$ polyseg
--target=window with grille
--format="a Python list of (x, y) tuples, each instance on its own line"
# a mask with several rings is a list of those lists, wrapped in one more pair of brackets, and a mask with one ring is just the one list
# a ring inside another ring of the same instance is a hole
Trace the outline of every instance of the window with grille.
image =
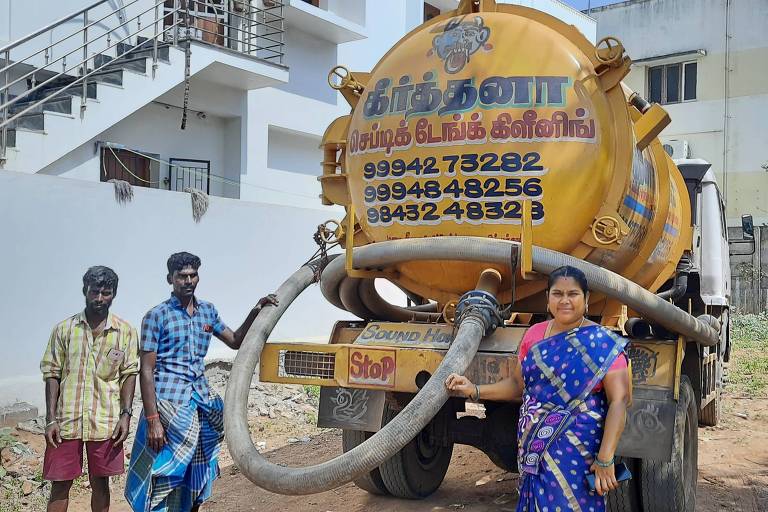
[(648, 67), (647, 78), (648, 99), (652, 102), (662, 104), (671, 104), (686, 101), (696, 100), (697, 62), (688, 62)]

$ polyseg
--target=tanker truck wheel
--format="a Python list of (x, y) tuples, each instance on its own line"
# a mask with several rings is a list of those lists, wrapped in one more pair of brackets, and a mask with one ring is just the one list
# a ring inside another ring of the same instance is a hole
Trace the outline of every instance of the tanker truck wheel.
[(726, 369), (723, 360), (723, 355), (728, 351), (728, 341), (730, 325), (728, 311), (724, 311), (721, 317), (723, 324), (721, 331), (721, 339), (720, 346), (716, 348), (711, 348), (712, 351), (717, 351), (718, 357), (714, 364), (715, 366), (715, 397), (699, 412), (699, 423), (703, 426), (717, 426), (720, 418), (722, 407), (722, 394), (726, 379)]
[(628, 481), (619, 483), (619, 488), (607, 494), (606, 503), (606, 510), (609, 512), (643, 512), (641, 504), (640, 492), (638, 482), (639, 460), (634, 458), (616, 457), (616, 463), (624, 462), (627, 466), (634, 477)]
[(722, 391), (723, 365), (722, 361), (717, 361), (716, 364), (716, 379), (715, 397), (700, 411), (699, 418), (700, 425), (705, 426), (717, 426), (719, 421), (722, 408)]
[(660, 462), (649, 460), (640, 460), (640, 479), (643, 505), (646, 512), (695, 512), (696, 491), (698, 472), (698, 424), (697, 405), (691, 384), (687, 377), (683, 376), (680, 383), (680, 392), (676, 411), (671, 462)]
[[(356, 486), (372, 494), (379, 495), (388, 495), (389, 493), (382, 479), (379, 468), (375, 468), (367, 474), (358, 478), (353, 481)], [(342, 433), (342, 443), (343, 453), (349, 451), (362, 443), (373, 434), (372, 433), (361, 431), (344, 429)]]
[[(381, 465), (379, 469), (384, 485), (391, 495), (399, 498), (412, 499), (420, 499), (429, 496), (439, 488), (444, 478), (451, 460), (453, 448), (453, 442), (445, 446), (436, 441), (433, 435), (434, 423), (434, 418), (421, 432), (402, 449)], [(397, 415), (397, 411), (385, 403), (384, 416), (384, 422), (387, 423)]]

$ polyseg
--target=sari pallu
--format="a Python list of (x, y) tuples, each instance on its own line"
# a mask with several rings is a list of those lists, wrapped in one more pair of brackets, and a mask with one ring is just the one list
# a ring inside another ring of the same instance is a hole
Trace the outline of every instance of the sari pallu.
[(609, 408), (605, 393), (593, 393), (594, 388), (599, 384), (616, 358), (622, 353), (627, 341), (600, 326), (594, 325), (576, 329), (541, 340), (532, 346), (522, 362), (522, 373), (525, 389), (518, 428), (519, 447), (518, 460), (521, 478), (518, 512), (563, 512), (567, 511), (596, 512), (605, 510), (605, 499), (589, 489), (586, 479), (602, 439), (604, 419)]

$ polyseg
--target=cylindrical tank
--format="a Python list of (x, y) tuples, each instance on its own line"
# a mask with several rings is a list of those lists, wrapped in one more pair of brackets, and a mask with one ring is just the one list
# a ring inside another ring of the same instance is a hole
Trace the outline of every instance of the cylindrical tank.
[[(386, 54), (370, 74), (358, 74), (351, 97), (352, 113), (334, 124), (343, 127), (346, 141), (326, 145), (324, 188), (345, 179), (348, 194), (334, 202), (353, 207), (360, 231), (355, 244), (403, 238), (467, 235), (520, 241), (524, 201), (531, 201), (532, 244), (576, 256), (608, 268), (654, 291), (671, 275), (683, 250), (690, 246), (690, 206), (681, 175), (648, 127), (653, 121), (628, 102), (630, 92), (619, 82), (630, 67), (619, 42), (612, 38), (595, 47), (575, 28), (537, 10), (485, 1), (463, 2), (459, 10), (416, 28)], [(484, 265), (461, 262), (410, 262), (391, 270), (398, 285), (443, 303), (471, 288)], [(518, 298), (542, 289), (513, 277), (511, 267), (497, 269), (504, 275), (502, 300), (509, 298), (515, 285)], [(338, 165), (327, 155), (338, 149)]]

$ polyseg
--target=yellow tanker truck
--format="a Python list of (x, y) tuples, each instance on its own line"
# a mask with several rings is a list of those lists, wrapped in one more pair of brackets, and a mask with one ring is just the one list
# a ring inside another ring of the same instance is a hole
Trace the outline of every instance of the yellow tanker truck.
[[(277, 290), (281, 305), (261, 313), (237, 356), (226, 395), (225, 423), (230, 452), (244, 475), (263, 488), (283, 494), (314, 494), (351, 481), (371, 493), (408, 498), (426, 497), (441, 485), (456, 442), (476, 446), (499, 466), (516, 472), (518, 404), (484, 402), (485, 415), (465, 415), (465, 400), (449, 396), (442, 382), (452, 372), (468, 375), (474, 383), (492, 383), (508, 375), (526, 327), (546, 317), (544, 292), (547, 274), (565, 263), (583, 269), (590, 283), (589, 318), (628, 337), (635, 395), (618, 451), (635, 476), (609, 497), (609, 509), (641, 511), (694, 511), (697, 474), (697, 426), (717, 424), (723, 363), (728, 357), (729, 267), (722, 200), (709, 164), (701, 160), (671, 161), (656, 136), (671, 121), (660, 105), (651, 105), (621, 83), (631, 64), (619, 40), (609, 37), (593, 46), (577, 29), (539, 11), (485, 0), (462, 0), (457, 10), (425, 22), (399, 41), (370, 72), (350, 72), (339, 66), (329, 73), (329, 82), (351, 105), (351, 113), (332, 122), (323, 137), (322, 203), (344, 206), (347, 216), (334, 226), (318, 230), (319, 243), (344, 247), (344, 254), (324, 255), (302, 267)], [(259, 362), (261, 381), (322, 385), (318, 424), (343, 429), (344, 453), (333, 460), (303, 469), (268, 463), (255, 449), (247, 425), (246, 403), (250, 380)], [(265, 343), (273, 327), (298, 294), (316, 282), (329, 302), (360, 319), (336, 322), (328, 344)], [(396, 305), (384, 300), (375, 287), (376, 279), (386, 279), (406, 292), (408, 305)]]

